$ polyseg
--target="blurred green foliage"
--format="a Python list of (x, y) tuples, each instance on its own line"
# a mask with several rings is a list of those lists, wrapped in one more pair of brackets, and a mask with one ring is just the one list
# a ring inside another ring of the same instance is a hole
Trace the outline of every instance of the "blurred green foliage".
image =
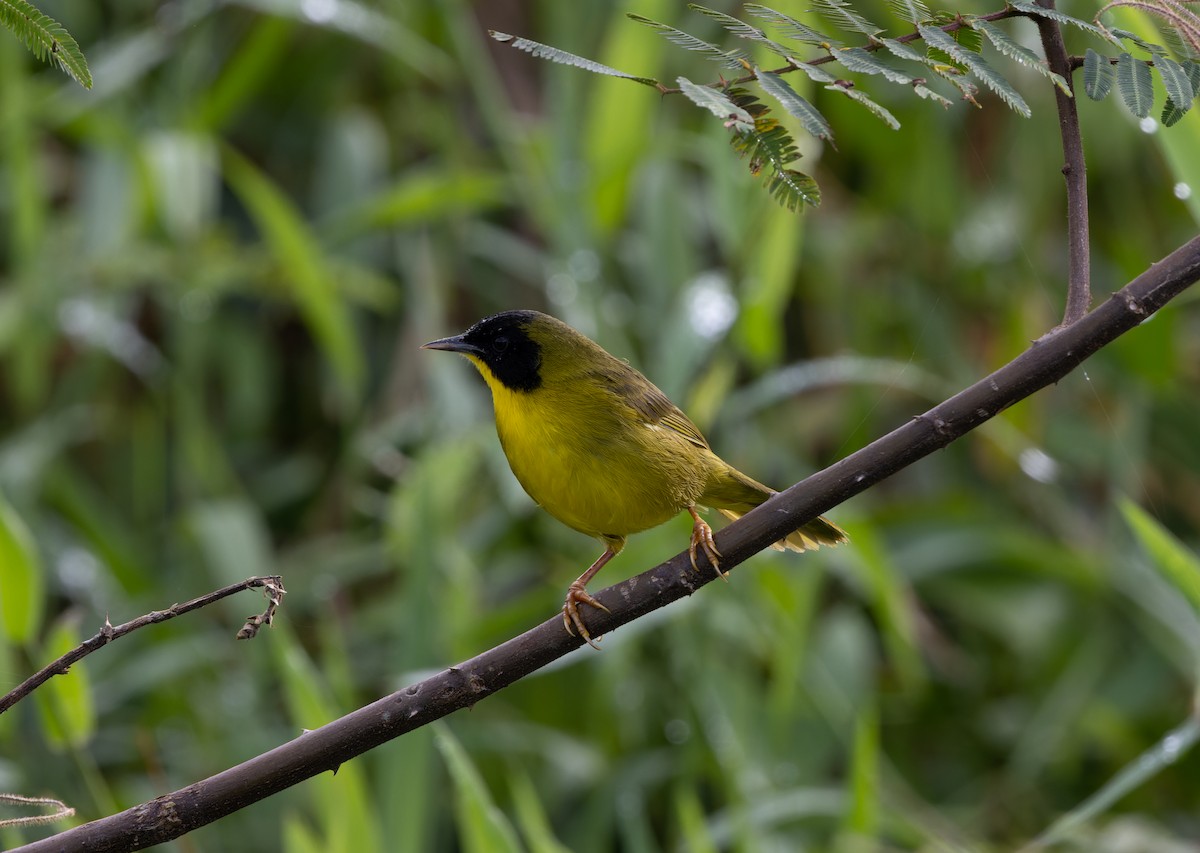
[[(1022, 120), (994, 100), (944, 111), (903, 91), (878, 94), (904, 127), (891, 133), (859, 106), (792, 81), (838, 128), (836, 152), (796, 132), (824, 205), (801, 217), (780, 210), (736, 158), (713, 116), (633, 84), (548, 65), (488, 41), (486, 28), (522, 34), (642, 75), (712, 80), (716, 70), (623, 18), (625, 10), (672, 22), (679, 10), (667, 1), (503, 4), (248, 0), (231, 3), (46, 0), (39, 7), (71, 29), (88, 55), (96, 85), (89, 93), (0, 36), (0, 683), (8, 689), (80, 636), (253, 574), (280, 572), (289, 591), (277, 628), (241, 644), (232, 635), (259, 603), (245, 597), (124, 637), (0, 719), (0, 789), (63, 798), (89, 821), (222, 770), (555, 614), (566, 586), (599, 549), (534, 508), (511, 477), (494, 435), (485, 388), (468, 364), (416, 349), (495, 310), (533, 306), (555, 313), (640, 367), (695, 418), (723, 457), (780, 487), (860, 446), (1009, 359), (1058, 321), (1065, 283), (1064, 204), (1053, 88), (1035, 73), (1014, 76), (1034, 115)], [(187, 836), (177, 850), (597, 850), (1008, 849), (1042, 831), (1153, 747), (1191, 713), (1200, 655), (1193, 548), (1200, 533), (1200, 318), (1187, 295), (1058, 385), (832, 513), (853, 544), (801, 557), (766, 553), (692, 599), (647, 617), (474, 708)], [(1094, 282), (1098, 300), (1196, 232), (1200, 117), (1148, 136), (1116, 102), (1080, 102), (1091, 179)], [(1062, 849), (1159, 849), (1199, 835), (1195, 753), (1159, 760), (1152, 777), (1073, 828)], [(601, 578), (615, 582), (684, 548), (685, 519), (637, 536)], [(3, 847), (52, 831), (0, 831)], [(1029, 44), (1035, 29), (1020, 20), (1006, 29)]]

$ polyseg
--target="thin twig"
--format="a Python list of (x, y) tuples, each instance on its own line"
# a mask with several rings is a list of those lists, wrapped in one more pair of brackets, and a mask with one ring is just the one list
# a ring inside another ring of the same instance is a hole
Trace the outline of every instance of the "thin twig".
[(46, 814), (28, 815), (12, 818), (0, 819), (0, 828), (10, 828), (36, 826), (58, 821), (75, 815), (75, 810), (59, 800), (46, 797), (33, 797), (8, 793), (0, 793), (0, 805), (9, 806), (35, 806), (52, 808), (53, 812)]
[[(561, 616), (556, 614), (542, 624), (474, 658), (410, 686), (214, 776), (135, 807), (20, 848), (25, 853), (52, 851), (129, 851), (163, 843), (341, 764), (383, 743), (475, 703), (580, 647), (584, 641), (563, 631)], [(1081, 320), (1039, 340), (1009, 364), (879, 440), (769, 500), (717, 534), (723, 569), (732, 568), (841, 502), (941, 448), (1043, 387), (1061, 380), (1090, 355), (1136, 326), (1200, 278), (1200, 235), (1156, 264)], [(594, 635), (606, 633), (696, 591), (716, 576), (693, 571), (686, 551), (655, 568), (595, 594), (610, 612), (589, 611), (588, 621)]]
[[(1084, 317), (1091, 305), (1090, 280), (1090, 257), (1086, 168), (1080, 127), (1075, 98), (1055, 86), (1056, 103), (1065, 162), (1062, 171), (1066, 181), (1067, 195), (1068, 259), (1067, 296), (1062, 325), (1069, 325)], [(1074, 91), (1071, 61), (1067, 54), (1059, 22), (1039, 15), (1035, 20), (1050, 70), (1060, 75)], [(1048, 9), (1054, 9), (1054, 0), (1038, 0), (1038, 5)]]
[(31, 676), (0, 699), (0, 715), (55, 675), (65, 674), (73, 664), (110, 642), (144, 626), (165, 621), (206, 606), (224, 598), (247, 589), (262, 588), (268, 600), (268, 606), (263, 613), (250, 616), (235, 637), (239, 639), (251, 639), (262, 625), (270, 625), (285, 593), (280, 575), (250, 578), (181, 604), (176, 604), (165, 610), (152, 612), (115, 627), (107, 619), (98, 633)]

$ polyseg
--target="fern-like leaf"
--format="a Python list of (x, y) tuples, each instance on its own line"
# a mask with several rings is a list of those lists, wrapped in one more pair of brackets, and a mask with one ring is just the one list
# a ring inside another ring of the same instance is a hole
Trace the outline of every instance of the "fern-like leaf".
[(1099, 54), (1089, 48), (1085, 53), (1083, 66), (1084, 76), (1084, 90), (1088, 97), (1097, 101), (1103, 100), (1110, 93), (1115, 76), (1115, 70), (1108, 57)]
[(1118, 58), (1116, 70), (1116, 83), (1123, 100), (1131, 112), (1138, 118), (1146, 118), (1149, 114), (1153, 101), (1153, 88), (1150, 69), (1146, 63), (1136, 59), (1127, 53), (1122, 53)]
[(489, 35), (496, 41), (527, 53), (537, 58), (582, 69), (593, 73), (625, 79), (654, 87), (660, 87), (659, 82), (651, 78), (636, 76), (610, 67), (601, 63), (532, 40), (489, 29)]
[(735, 50), (725, 51), (716, 45), (670, 26), (636, 14), (627, 13), (627, 17), (634, 21), (655, 29), (669, 41), (687, 50), (700, 53), (730, 68), (740, 68), (747, 57), (743, 51)]
[(807, 63), (800, 63), (795, 67), (816, 83), (825, 84), (832, 84), (837, 82), (837, 77), (824, 69), (823, 65), (815, 65)]
[(895, 39), (879, 38), (879, 42), (894, 55), (902, 59), (922, 64), (928, 67), (936, 74), (946, 80), (958, 89), (963, 99), (979, 107), (975, 97), (978, 92), (978, 88), (968, 80), (963, 77), (961, 70), (955, 66), (946, 64), (938, 61), (932, 57), (915, 51), (906, 44)]
[(1109, 28), (1109, 32), (1118, 39), (1131, 42), (1138, 47), (1155, 57), (1163, 56), (1167, 54), (1166, 48), (1161, 45), (1144, 40), (1136, 34), (1127, 30), (1116, 28)]
[(893, 130), (899, 129), (900, 124), (893, 114), (861, 91), (851, 86), (836, 84), (824, 87), (828, 90), (836, 91), (865, 106), (877, 117), (886, 123)]
[(756, 68), (755, 75), (764, 91), (778, 101), (788, 113), (799, 120), (809, 134), (819, 139), (832, 141), (832, 130), (826, 119), (811, 103), (795, 92), (783, 78)]
[(678, 77), (677, 82), (681, 91), (687, 98), (697, 105), (708, 110), (737, 129), (742, 130), (752, 128), (755, 120), (748, 112), (731, 101), (724, 93), (707, 86), (698, 85), (684, 77)]
[(744, 8), (750, 14), (770, 22), (780, 30), (784, 36), (810, 45), (823, 47), (827, 45), (834, 47), (840, 47), (842, 42), (817, 31), (789, 16), (773, 9), (759, 4), (746, 4)]
[(945, 108), (951, 107), (952, 103), (949, 99), (929, 88), (918, 79), (914, 79), (912, 85), (915, 93), (920, 97), (924, 99), (929, 99)]
[(779, 204), (791, 212), (795, 212), (801, 202), (815, 207), (820, 204), (820, 195), (819, 186), (813, 178), (801, 172), (791, 169), (784, 169), (776, 172), (767, 182), (767, 187), (770, 194)]
[(1184, 117), (1185, 111), (1177, 107), (1169, 98), (1165, 103), (1160, 118), (1161, 123), (1166, 127), (1172, 127)]
[(1008, 5), (1029, 15), (1046, 18), (1081, 29), (1112, 44), (1118, 48), (1122, 48), (1120, 41), (1107, 29), (1065, 14), (1057, 10), (1043, 7), (1029, 0), (1009, 0)]
[(1047, 63), (1030, 50), (1014, 40), (1002, 29), (987, 21), (977, 18), (969, 18), (968, 25), (985, 35), (997, 50), (1009, 58), (1037, 72), (1050, 80), (1063, 92), (1069, 96), (1073, 94), (1067, 81), (1060, 75), (1050, 70)]
[(849, 2), (845, 0), (815, 0), (816, 9), (833, 24), (849, 32), (857, 32), (869, 37), (873, 37), (884, 30), (857, 13)]
[(793, 52), (769, 38), (763, 30), (730, 15), (696, 4), (688, 4), (688, 8), (715, 20), (724, 28), (730, 32), (742, 38), (754, 41), (764, 45), (772, 52), (791, 61)]
[(1182, 66), (1190, 81), (1194, 92), (1200, 98), (1200, 62), (1191, 59), (1183, 61)]
[(802, 203), (816, 206), (820, 200), (819, 191), (815, 182), (809, 176), (788, 167), (800, 156), (794, 141), (781, 124), (771, 116), (769, 110), (753, 95), (744, 89), (730, 89), (727, 94), (735, 104), (754, 117), (753, 128), (740, 129), (731, 136), (731, 146), (744, 158), (748, 157), (750, 172), (756, 176), (767, 170), (765, 182), (771, 195), (783, 206), (792, 212)]
[(913, 78), (881, 62), (874, 54), (859, 47), (852, 48), (834, 49), (828, 50), (830, 55), (852, 72), (874, 75), (881, 75), (887, 80), (907, 86), (913, 82)]
[(1196, 94), (1188, 75), (1180, 64), (1165, 56), (1158, 56), (1154, 62), (1154, 66), (1162, 80), (1168, 98), (1183, 114), (1188, 111)]
[(939, 28), (926, 25), (918, 25), (918, 30), (927, 45), (940, 49), (968, 68), (973, 75), (986, 85), (1017, 113), (1025, 117), (1031, 116), (1031, 110), (1019, 93), (978, 54), (963, 47)]
[(915, 25), (930, 20), (933, 16), (929, 8), (920, 0), (889, 0), (889, 5), (897, 16)]
[(67, 74), (86, 89), (92, 89), (92, 77), (86, 60), (77, 42), (60, 23), (46, 15), (24, 0), (0, 0), (0, 24), (12, 31), (21, 42), (40, 60), (52, 59)]

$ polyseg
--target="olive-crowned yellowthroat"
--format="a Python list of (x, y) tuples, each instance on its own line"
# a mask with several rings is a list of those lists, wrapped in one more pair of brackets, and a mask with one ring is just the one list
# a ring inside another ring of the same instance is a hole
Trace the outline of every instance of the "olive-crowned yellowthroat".
[[(694, 520), (689, 552), (695, 570), (699, 550), (723, 578), (711, 529), (697, 512), (697, 505), (713, 507), (733, 520), (766, 501), (776, 492), (741, 473), (714, 454), (698, 428), (646, 377), (561, 321), (536, 311), (516, 310), (484, 318), (462, 334), (426, 343), (423, 348), (462, 353), (476, 366), (492, 391), (497, 432), (513, 473), (529, 495), (550, 514), (571, 528), (602, 540), (607, 549), (569, 588), (562, 611), (566, 629), (596, 647), (580, 615), (579, 604), (608, 609), (585, 590), (587, 582), (624, 547), (627, 535), (659, 525), (686, 509)], [(847, 542), (846, 533), (824, 517), (811, 521), (774, 546), (798, 551)]]

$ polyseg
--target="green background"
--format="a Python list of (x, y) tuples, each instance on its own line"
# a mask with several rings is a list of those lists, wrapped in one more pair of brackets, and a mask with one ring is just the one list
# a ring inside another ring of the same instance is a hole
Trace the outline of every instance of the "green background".
[[(276, 627), (243, 644), (232, 635), (263, 602), (254, 592), (120, 639), (0, 718), (0, 791), (61, 797), (89, 821), (199, 780), (503, 640), (550, 616), (599, 546), (538, 511), (510, 475), (495, 436), (486, 388), (467, 362), (417, 348), (499, 309), (539, 307), (573, 324), (646, 373), (692, 417), (724, 458), (779, 488), (859, 448), (1010, 359), (1060, 320), (1065, 288), (1065, 204), (1053, 90), (1042, 78), (987, 52), (1034, 108), (1023, 120), (993, 97), (943, 110), (900, 87), (859, 81), (904, 124), (894, 133), (856, 103), (790, 78), (832, 121), (837, 150), (794, 131), (824, 204), (799, 216), (780, 209), (732, 152), (720, 121), (681, 98), (537, 60), (488, 40), (487, 28), (524, 35), (640, 75), (713, 81), (720, 70), (624, 17), (629, 10), (718, 40), (714, 24), (665, 0), (583, 3), (113, 2), (41, 2), (81, 42), (97, 84), (89, 93), (0, 33), (0, 684), (6, 688), (94, 631), (255, 574), (282, 573), (289, 592)], [(1010, 849), (1043, 831), (1189, 718), (1200, 657), (1200, 570), (1186, 546), (1200, 529), (1200, 316), (1189, 293), (1061, 382), (831, 513), (853, 544), (804, 556), (766, 552), (692, 598), (650, 615), (471, 709), (187, 836), (171, 849), (312, 851)], [(1093, 281), (1098, 301), (1196, 232), (1200, 118), (1148, 135), (1114, 98), (1080, 102), (1091, 191)], [(1200, 761), (1187, 754), (1085, 824), (1074, 844), (1090, 850), (1131, 838), (1139, 851), (1200, 838)], [(595, 583), (616, 582), (684, 549), (690, 522), (684, 517), (633, 539)], [(0, 831), (0, 847), (50, 834), (44, 828)], [(907, 31), (882, 8), (862, 6), (896, 34)], [(1022, 20), (1004, 28), (1032, 45), (1035, 27)], [(1071, 31), (1071, 52), (1104, 46)]]

